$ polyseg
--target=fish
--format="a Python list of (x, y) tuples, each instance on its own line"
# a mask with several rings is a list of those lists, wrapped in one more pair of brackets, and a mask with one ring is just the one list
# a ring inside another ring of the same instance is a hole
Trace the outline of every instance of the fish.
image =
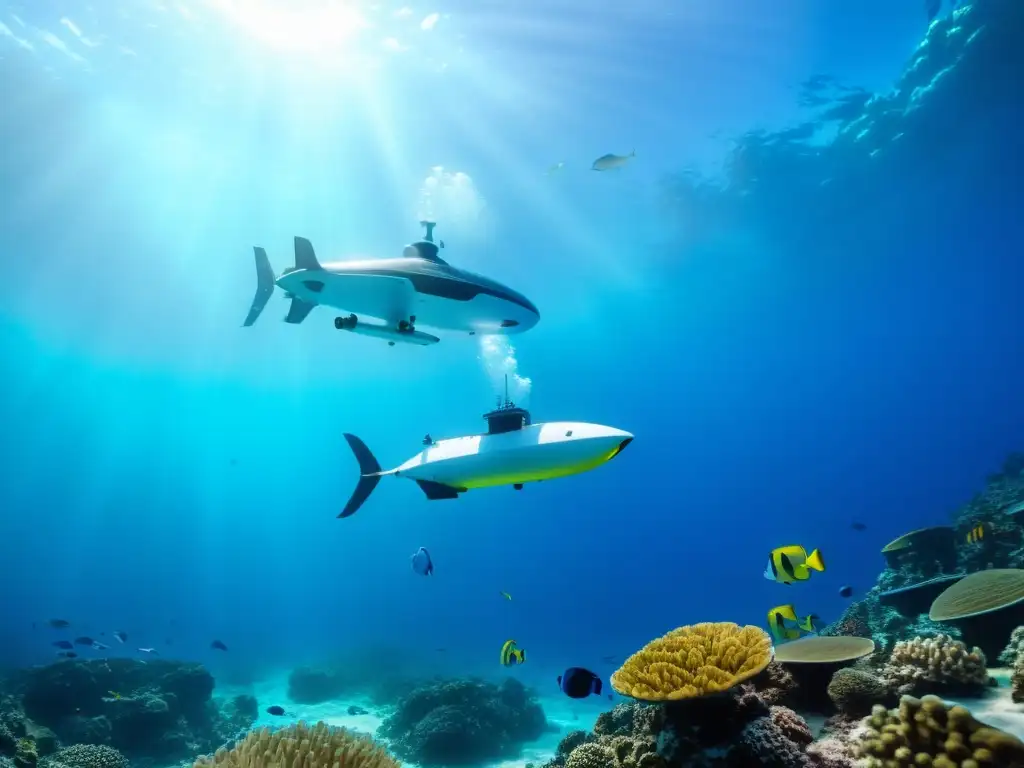
[[(816, 632), (815, 621), (819, 618), (814, 614), (810, 614), (802, 618), (798, 617), (793, 604), (786, 604), (775, 607), (768, 611), (768, 626), (773, 637), (780, 642), (798, 639), (801, 635), (801, 632), (812, 633)], [(791, 628), (786, 625), (786, 620), (794, 622), (796, 626)]]
[(75, 651), (66, 650), (64, 651), (60, 651), (55, 654), (59, 657), (62, 657), (70, 659), (75, 659), (78, 655)]
[(602, 661), (607, 663), (611, 663), (615, 661), (619, 656), (613, 654), (611, 655), (602, 656)]
[(635, 157), (635, 148), (629, 155), (621, 156), (613, 154), (605, 154), (595, 160), (592, 165), (592, 170), (597, 171), (605, 171), (624, 167), (631, 159)]
[(571, 698), (576, 699), (586, 698), (591, 695), (600, 695), (602, 691), (602, 680), (592, 672), (584, 668), (576, 667), (569, 667), (556, 679), (561, 691)]
[(864, 523), (856, 521), (851, 523), (851, 528), (856, 531), (861, 532), (866, 531), (867, 527)]
[(91, 637), (85, 636), (81, 636), (74, 639), (74, 644), (79, 645), (92, 646), (95, 642)]
[(72, 649), (73, 645), (70, 641), (66, 640), (53, 641), (52, 645), (58, 648), (63, 649)]
[(227, 646), (221, 641), (216, 639), (211, 642), (210, 648), (212, 649), (226, 651), (228, 650)]
[(411, 556), (411, 562), (412, 570), (416, 573), (423, 576), (429, 576), (433, 574), (434, 569), (431, 557), (425, 547), (421, 547)]
[(367, 710), (363, 708), (356, 705), (350, 705), (346, 711), (348, 715), (353, 716), (357, 716), (369, 714)]
[(273, 716), (282, 716), (286, 714), (284, 708), (278, 705), (274, 705), (267, 707), (266, 712)]
[(986, 522), (982, 522), (973, 527), (966, 535), (965, 540), (968, 544), (979, 543), (987, 535), (991, 534), (991, 528), (990, 524)]
[(139, 647), (137, 650), (142, 653), (152, 654), (155, 655), (159, 655), (156, 649), (151, 647), (143, 648)]
[(504, 591), (500, 591), (499, 594), (504, 598), (509, 601), (511, 601), (512, 597), (509, 593)]
[(91, 646), (95, 650), (106, 650), (110, 648), (110, 646), (98, 641), (94, 641)]
[(561, 161), (548, 168), (544, 175), (551, 175), (561, 170), (565, 165), (564, 161)]
[(500, 661), (503, 666), (510, 666), (525, 663), (525, 652), (517, 647), (515, 640), (507, 640), (502, 646), (500, 656)]
[(814, 549), (808, 554), (804, 547), (797, 545), (788, 545), (771, 550), (769, 561), (764, 573), (764, 578), (788, 585), (796, 581), (804, 581), (810, 578), (811, 570), (824, 572), (825, 566), (820, 550)]
[(852, 596), (853, 592), (853, 588), (848, 585), (843, 585), (839, 590), (839, 594), (841, 597), (848, 598)]
[(50, 619), (46, 622), (49, 627), (57, 629), (66, 628), (70, 626), (70, 622), (66, 620), (62, 619)]
[(120, 643), (125, 643), (128, 637), (127, 633), (122, 631), (113, 631), (113, 637)]
[(118, 700), (122, 699), (122, 695), (120, 693), (113, 691), (108, 691), (108, 692), (113, 699)]

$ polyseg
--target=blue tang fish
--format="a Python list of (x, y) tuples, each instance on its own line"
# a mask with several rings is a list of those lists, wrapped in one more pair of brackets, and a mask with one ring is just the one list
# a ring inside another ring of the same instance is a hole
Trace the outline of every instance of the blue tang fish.
[(592, 694), (600, 695), (602, 691), (602, 681), (592, 672), (584, 668), (570, 667), (563, 672), (557, 679), (560, 688), (569, 698), (580, 699), (585, 698)]
[(415, 573), (425, 576), (429, 576), (433, 574), (434, 569), (431, 557), (428, 551), (424, 547), (420, 547), (413, 555), (411, 559), (412, 568)]

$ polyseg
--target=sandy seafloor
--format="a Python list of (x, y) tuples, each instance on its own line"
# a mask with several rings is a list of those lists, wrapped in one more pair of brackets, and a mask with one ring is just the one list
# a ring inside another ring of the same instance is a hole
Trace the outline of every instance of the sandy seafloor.
[[(375, 706), (363, 698), (337, 699), (318, 704), (308, 705), (292, 703), (287, 696), (287, 675), (242, 687), (218, 686), (214, 696), (227, 699), (240, 694), (247, 694), (257, 697), (261, 715), (252, 728), (287, 726), (300, 721), (311, 724), (320, 721), (373, 736), (391, 708)], [(611, 703), (597, 698), (591, 701), (577, 702), (565, 697), (537, 697), (553, 730), (536, 741), (525, 744), (519, 758), (481, 764), (481, 768), (524, 768), (527, 763), (541, 764), (551, 759), (555, 754), (559, 743), (566, 733), (575, 730), (592, 730), (599, 714), (610, 708)], [(286, 709), (286, 715), (278, 717), (267, 714), (266, 709), (274, 704)], [(346, 710), (353, 705), (366, 710), (368, 714), (351, 716)], [(404, 761), (402, 765), (415, 765)]]
[[(287, 697), (287, 676), (244, 687), (218, 687), (215, 696), (228, 698), (243, 693), (256, 696), (260, 709), (260, 716), (253, 727), (286, 726), (299, 721), (314, 723), (320, 721), (373, 736), (388, 712), (388, 707), (377, 707), (362, 698), (340, 699), (313, 705), (292, 704)], [(525, 745), (519, 758), (486, 764), (480, 768), (524, 768), (527, 763), (541, 764), (552, 758), (561, 739), (571, 730), (592, 730), (598, 714), (610, 708), (609, 702), (576, 702), (563, 697), (549, 697), (539, 696), (538, 700), (554, 730), (536, 741)], [(1010, 669), (989, 669), (989, 673), (1000, 683), (980, 697), (946, 699), (967, 707), (978, 720), (1024, 739), (1024, 704), (1013, 703), (1010, 693)], [(275, 704), (285, 708), (286, 716), (276, 718), (266, 713), (267, 707)], [(812, 716), (806, 719), (816, 733), (825, 719)], [(367, 710), (368, 714), (351, 715), (346, 711), (353, 705)]]

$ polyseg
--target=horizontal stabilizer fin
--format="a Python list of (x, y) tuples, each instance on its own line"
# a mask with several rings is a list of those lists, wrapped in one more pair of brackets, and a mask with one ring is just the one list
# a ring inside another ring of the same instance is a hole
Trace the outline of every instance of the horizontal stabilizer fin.
[(431, 481), (423, 480), (416, 480), (417, 483), (424, 492), (429, 500), (457, 499), (459, 494), (463, 490), (454, 487)]
[(295, 269), (320, 270), (321, 266), (318, 261), (311, 243), (308, 239), (296, 236), (294, 239), (295, 249)]
[(293, 298), (287, 315), (285, 318), (285, 322), (293, 324), (297, 324), (301, 323), (316, 305), (297, 298)]
[(254, 324), (265, 307), (275, 287), (275, 276), (267, 255), (265, 249), (258, 247), (254, 247), (255, 261), (257, 276), (257, 288), (248, 314), (242, 327), (248, 327)]
[(345, 438), (349, 445), (359, 465), (360, 477), (356, 488), (343, 510), (337, 517), (341, 518), (351, 516), (360, 508), (376, 487), (380, 480), (381, 467), (372, 453), (361, 439), (351, 433), (344, 433)]

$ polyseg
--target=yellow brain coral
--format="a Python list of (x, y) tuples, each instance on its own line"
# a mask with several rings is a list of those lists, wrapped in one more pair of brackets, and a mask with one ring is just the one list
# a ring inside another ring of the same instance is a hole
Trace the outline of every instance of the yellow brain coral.
[(400, 764), (370, 737), (320, 723), (310, 727), (302, 723), (272, 733), (267, 729), (252, 731), (231, 750), (219, 749), (212, 758), (201, 758), (194, 764), (194, 768), (323, 768), (398, 768)]
[(771, 639), (766, 632), (755, 626), (741, 626), (728, 622), (699, 624), (680, 627), (653, 641), (627, 659), (611, 677), (611, 685), (618, 694), (640, 700), (656, 702), (689, 699), (724, 691), (758, 674), (769, 664), (773, 656)]

